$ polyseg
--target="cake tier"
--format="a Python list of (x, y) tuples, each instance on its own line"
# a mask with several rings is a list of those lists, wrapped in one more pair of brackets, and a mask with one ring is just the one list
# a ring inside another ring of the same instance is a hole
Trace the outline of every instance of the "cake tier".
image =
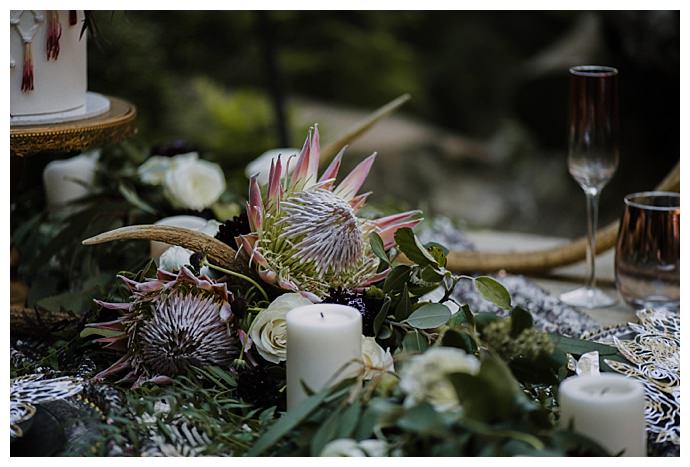
[[(87, 43), (86, 33), (80, 40), (80, 35), (84, 19), (84, 11), (77, 11), (76, 24), (70, 24), (70, 11), (58, 11), (58, 18), (61, 29), (61, 35), (59, 39), (59, 53), (56, 59), (47, 60), (49, 11), (40, 10), (10, 10), (10, 40), (11, 44), (10, 67), (10, 76), (11, 116), (32, 115), (71, 111), (78, 111), (86, 106), (87, 76)], [(33, 64), (33, 90), (22, 91), (22, 82), (25, 65), (26, 44), (28, 41)]]

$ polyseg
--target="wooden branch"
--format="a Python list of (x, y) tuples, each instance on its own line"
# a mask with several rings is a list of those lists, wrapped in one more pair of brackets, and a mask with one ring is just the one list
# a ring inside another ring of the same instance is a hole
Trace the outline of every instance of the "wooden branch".
[[(562, 246), (541, 250), (521, 252), (485, 252), (463, 251), (451, 251), (448, 256), (447, 268), (455, 272), (492, 272), (503, 270), (514, 272), (533, 273), (579, 262), (586, 257), (586, 249), (587, 237), (582, 237)], [(619, 222), (616, 221), (597, 231), (596, 248), (597, 254), (607, 250), (616, 244)], [(678, 162), (675, 166), (655, 189), (662, 191), (680, 191), (680, 166)]]
[(345, 133), (333, 142), (321, 149), (320, 162), (321, 165), (327, 165), (336, 154), (344, 147), (350, 144), (369, 130), (381, 120), (385, 118), (411, 99), (410, 94), (404, 94), (381, 107), (361, 121), (357, 123)]

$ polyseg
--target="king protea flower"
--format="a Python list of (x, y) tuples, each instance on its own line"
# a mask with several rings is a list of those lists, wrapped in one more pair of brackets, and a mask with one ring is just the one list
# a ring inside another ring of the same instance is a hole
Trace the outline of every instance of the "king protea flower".
[(376, 158), (376, 152), (363, 160), (338, 184), (336, 180), (345, 148), (338, 153), (322, 175), (318, 177), (320, 150), (318, 128), (315, 124), (309, 131), (303, 148), (297, 157), (293, 171), (288, 170), (294, 156), (284, 160), (280, 156), (272, 161), (266, 189), (263, 194), (255, 175), (250, 180), (247, 212), (252, 233), (234, 238), (239, 248), (248, 254), (250, 265), (255, 265), (259, 276), (266, 282), (286, 290), (308, 292), (322, 298), (330, 288), (363, 288), (385, 278), (389, 270), (377, 273), (379, 261), (372, 251), (369, 237), (374, 233), (380, 235), (386, 249), (394, 246), (394, 232), (403, 227), (412, 227), (420, 222), (419, 211), (410, 211), (373, 220), (358, 217), (358, 212), (364, 205), (370, 193), (358, 194)]
[(233, 296), (224, 283), (217, 283), (205, 276), (197, 277), (183, 266), (178, 275), (159, 270), (156, 278), (138, 282), (119, 276), (129, 288), (132, 294), (132, 301), (128, 303), (108, 303), (95, 300), (102, 307), (119, 311), (123, 315), (114, 321), (90, 324), (86, 326), (107, 331), (108, 336), (96, 340), (110, 348), (125, 352), (124, 356), (110, 367), (97, 375), (97, 379), (129, 369), (122, 382), (134, 382), (135, 387), (147, 381), (164, 383), (193, 366), (215, 365), (229, 367), (239, 352), (239, 341), (232, 325), (233, 317), (231, 305)]

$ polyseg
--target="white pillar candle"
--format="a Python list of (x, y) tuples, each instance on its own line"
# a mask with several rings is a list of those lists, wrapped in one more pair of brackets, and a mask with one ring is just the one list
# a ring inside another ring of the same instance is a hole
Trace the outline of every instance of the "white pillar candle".
[(617, 374), (602, 374), (587, 376), (577, 376), (566, 379), (560, 386), (559, 395), (561, 412), (560, 427), (567, 429), (572, 420), (574, 431), (591, 438), (614, 455), (622, 451), (624, 456), (646, 456), (645, 401), (643, 385), (637, 380)]
[[(191, 230), (200, 231), (204, 229), (207, 225), (208, 221), (202, 217), (183, 215), (164, 218), (156, 222), (155, 225), (162, 225), (186, 228)], [(167, 243), (155, 241), (150, 241), (150, 253), (151, 257), (158, 266), (161, 254), (171, 246)]]
[(57, 207), (65, 205), (88, 194), (89, 188), (93, 183), (99, 155), (97, 151), (93, 151), (76, 156), (68, 159), (51, 161), (46, 166), (43, 172), (43, 179), (47, 205), (51, 207)]
[(335, 304), (315, 304), (298, 307), (288, 312), (286, 317), (287, 331), (287, 406), (289, 410), (300, 404), (307, 396), (302, 387), (302, 381), (315, 392), (342, 380), (356, 375), (361, 366), (357, 361), (361, 361), (362, 321), (359, 311), (352, 307)]

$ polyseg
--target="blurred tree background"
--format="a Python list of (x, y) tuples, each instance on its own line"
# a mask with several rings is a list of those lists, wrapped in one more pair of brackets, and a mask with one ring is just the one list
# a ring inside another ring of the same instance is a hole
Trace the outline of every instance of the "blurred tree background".
[[(89, 47), (89, 89), (130, 99), (139, 108), (139, 145), (153, 146), (181, 139), (195, 146), (240, 178), (245, 164), (269, 148), (301, 145), (308, 124), (318, 121), (325, 141), (348, 129), (340, 127), (405, 92), (413, 98), (396, 117), (381, 124), (348, 154), (350, 164), (372, 149), (381, 153), (372, 181), (378, 202), (392, 201), (465, 220), (470, 225), (570, 236), (585, 232), (585, 197), (566, 171), (568, 70), (571, 65), (592, 63), (612, 65), (620, 69), (621, 161), (618, 173), (602, 194), (601, 223), (621, 215), (623, 195), (653, 187), (679, 158), (679, 12), (629, 12), (287, 12), (162, 12), (97, 12), (98, 34)], [(284, 126), (276, 114), (283, 105)]]

